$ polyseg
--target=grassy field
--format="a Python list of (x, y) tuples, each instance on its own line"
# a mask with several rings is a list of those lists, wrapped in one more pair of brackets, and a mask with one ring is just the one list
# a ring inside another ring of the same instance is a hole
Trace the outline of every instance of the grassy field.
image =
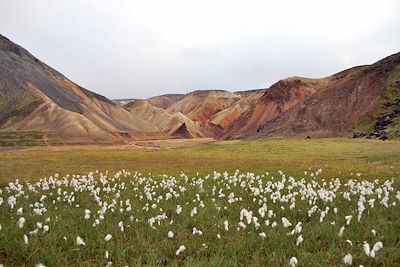
[[(400, 266), (400, 182), (400, 142), (344, 139), (267, 139), (265, 140), (217, 142), (188, 148), (164, 149), (131, 149), (79, 147), (34, 148), (0, 152), (0, 264), (7, 266), (33, 266), (40, 263), (47, 266), (272, 266), (312, 266), (346, 266), (351, 262), (353, 266)], [(18, 177), (21, 183), (7, 184)], [(366, 242), (370, 248), (366, 252)]]
[(305, 169), (323, 167), (324, 171), (328, 176), (335, 177), (341, 172), (346, 174), (360, 172), (367, 177), (378, 178), (388, 178), (398, 174), (400, 170), (400, 141), (382, 141), (359, 139), (317, 139), (313, 140), (293, 139), (268, 139), (266, 140), (218, 142), (195, 147), (159, 150), (149, 149), (128, 149), (72, 147), (39, 148), (11, 151), (0, 151), (0, 181), (9, 181), (18, 178), (22, 180), (35, 180), (58, 173), (62, 175), (74, 173), (79, 174), (84, 174), (94, 170), (115, 172), (123, 169), (127, 170), (158, 174), (163, 173), (177, 175), (182, 171), (191, 174), (199, 173), (206, 174), (215, 170), (220, 171), (233, 171), (237, 169), (244, 171), (259, 172), (283, 170), (290, 175), (301, 175)]

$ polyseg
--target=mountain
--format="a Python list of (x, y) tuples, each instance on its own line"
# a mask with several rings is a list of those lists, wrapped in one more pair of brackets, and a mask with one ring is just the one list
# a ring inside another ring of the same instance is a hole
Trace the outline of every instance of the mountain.
[(140, 139), (163, 137), (156, 126), (146, 121), (116, 104), (112, 101), (102, 96), (87, 90), (74, 83), (33, 56), (26, 50), (0, 35), (0, 128), (4, 131), (35, 131), (43, 133), (43, 138), (51, 140), (81, 142), (120, 142), (127, 138)]
[(214, 114), (211, 118), (211, 122), (215, 124), (219, 125), (223, 128), (229, 127), (243, 114), (248, 110), (252, 108), (253, 106), (264, 93), (266, 89), (262, 89), (258, 90), (251, 90), (247, 91), (235, 92), (235, 95), (239, 96), (239, 99), (231, 104), (230, 106)]
[(317, 91), (325, 81), (325, 79), (316, 80), (296, 77), (282, 80), (274, 84), (261, 95), (251, 107), (241, 114), (235, 122), (230, 124), (221, 134), (219, 137), (223, 139), (235, 137), (236, 138), (244, 136), (248, 134), (256, 133), (261, 125), (285, 112), (303, 100)]
[(149, 103), (150, 103), (155, 106), (158, 107), (165, 109), (166, 109), (170, 107), (175, 103), (182, 99), (185, 95), (183, 94), (164, 94), (166, 95), (155, 96), (148, 99)]
[(155, 139), (212, 137), (218, 139), (255, 138), (266, 136), (286, 136), (313, 137), (347, 136), (386, 139), (400, 137), (400, 52), (370, 65), (354, 67), (324, 78), (316, 79), (293, 77), (281, 80), (265, 89), (230, 92), (222, 90), (198, 90), (185, 94), (167, 94), (143, 100), (128, 98), (113, 101), (79, 86), (32, 55), (26, 50), (0, 35), (0, 135), (11, 136), (15, 133), (26, 133), (31, 136), (40, 136), (44, 142), (57, 143), (126, 143), (132, 140)]
[(166, 110), (173, 112), (180, 112), (195, 121), (199, 121), (203, 122), (208, 121), (217, 113), (229, 107), (241, 97), (233, 93), (221, 90), (198, 90), (187, 94), (180, 100), (175, 103)]
[(222, 139), (227, 139), (240, 137), (283, 136), (313, 136), (318, 137), (341, 136), (348, 136), (387, 139), (387, 138), (400, 136), (400, 52), (370, 65), (355, 67), (322, 79), (291, 78), (280, 81), (269, 88), (252, 108), (242, 114), (236, 122), (222, 132), (218, 137)]
[(208, 135), (200, 130), (202, 124), (194, 122), (183, 114), (179, 112), (175, 113), (171, 113), (164, 109), (159, 107), (154, 106), (149, 100), (136, 100), (126, 105), (125, 104), (125, 108), (134, 114), (157, 126), (160, 131), (166, 134), (172, 138), (187, 138), (212, 137), (212, 135)]

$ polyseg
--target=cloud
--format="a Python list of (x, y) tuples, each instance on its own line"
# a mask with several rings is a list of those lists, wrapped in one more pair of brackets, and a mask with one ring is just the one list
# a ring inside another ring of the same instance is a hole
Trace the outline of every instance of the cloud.
[(80, 85), (111, 98), (136, 97), (142, 98), (165, 93), (181, 93), (196, 89), (217, 88), (231, 90), (259, 88), (267, 87), (279, 79), (291, 76), (323, 77), (355, 65), (368, 64), (398, 51), (400, 47), (400, 18), (398, 14), (400, 6), (396, 0), (367, 1), (319, 1), (315, 0), (297, 1), (241, 1), (227, 0), (213, 1), (209, 0), (197, 1), (181, 0), (159, 1), (53, 0), (8, 0), (0, 2), (0, 32), (27, 49), (35, 55)]

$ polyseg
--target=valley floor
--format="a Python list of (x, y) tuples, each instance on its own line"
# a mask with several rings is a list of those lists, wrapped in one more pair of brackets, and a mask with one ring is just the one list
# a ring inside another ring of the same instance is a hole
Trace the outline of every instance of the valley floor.
[(158, 174), (164, 173), (177, 175), (182, 171), (191, 174), (199, 173), (204, 175), (213, 171), (233, 171), (237, 169), (242, 171), (261, 172), (283, 170), (288, 174), (298, 176), (302, 174), (304, 170), (323, 168), (325, 173), (335, 177), (342, 173), (362, 173), (365, 177), (376, 178), (389, 178), (400, 175), (400, 141), (383, 141), (360, 139), (337, 138), (335, 139), (263, 139), (244, 141), (225, 141), (219, 142), (208, 139), (142, 141), (126, 146), (64, 146), (40, 147), (12, 150), (0, 150), (0, 181), (4, 182), (16, 179), (25, 180), (34, 180), (59, 173), (61, 175), (74, 173), (79, 174), (84, 174), (95, 170), (115, 172), (123, 169), (131, 171)]
[(248, 141), (177, 140), (143, 142), (134, 146), (70, 146), (42, 147), (0, 151), (0, 264), (7, 266), (293, 266), (400, 266), (399, 242), (400, 230), (400, 142), (357, 139), (261, 139)]

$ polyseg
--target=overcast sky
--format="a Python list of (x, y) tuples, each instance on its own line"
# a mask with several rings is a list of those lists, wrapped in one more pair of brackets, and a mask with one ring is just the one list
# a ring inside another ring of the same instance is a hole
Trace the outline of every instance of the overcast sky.
[(329, 1), (315, 0), (305, 1), (295, 0), (265, 1), (203, 0), (199, 1), (181, 0), (140, 1), (118, 0), (0, 0), (0, 33), (27, 49), (33, 54), (83, 87), (111, 98), (141, 98), (168, 93), (183, 93), (198, 89), (212, 89), (241, 90), (267, 87), (280, 79), (290, 76), (323, 77), (353, 66), (372, 63), (386, 56), (400, 51), (400, 1), (392, 0), (333, 0)]

